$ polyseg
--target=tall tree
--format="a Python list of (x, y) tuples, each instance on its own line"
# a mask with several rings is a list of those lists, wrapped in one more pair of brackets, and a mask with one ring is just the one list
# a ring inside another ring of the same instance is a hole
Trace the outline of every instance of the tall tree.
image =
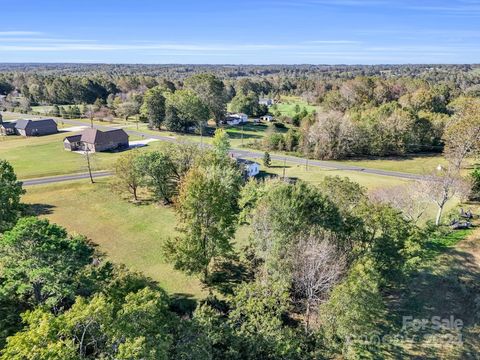
[(187, 174), (181, 186), (178, 199), (177, 210), (179, 221), (179, 229), (182, 235), (167, 242), (166, 249), (167, 255), (177, 268), (192, 274), (201, 274), (203, 282), (208, 283), (209, 279), (209, 269), (214, 259), (230, 254), (232, 247), (231, 241), (235, 232), (237, 221), (237, 202), (240, 188), (241, 176), (236, 169), (217, 166), (208, 166), (206, 167), (195, 167)]
[(172, 198), (176, 193), (176, 187), (177, 185), (175, 181), (176, 173), (176, 168), (174, 162), (168, 154), (164, 152), (149, 152), (140, 156), (138, 160), (139, 162), (138, 166), (143, 173), (144, 177), (143, 181), (152, 192), (157, 200), (162, 199), (166, 205), (172, 202)]
[(321, 231), (316, 235), (310, 235), (302, 236), (297, 240), (294, 248), (292, 281), (294, 290), (296, 297), (302, 305), (305, 318), (305, 328), (307, 332), (310, 330), (311, 315), (317, 308), (321, 301), (325, 301), (328, 297), (328, 293), (341, 278), (346, 267), (346, 263), (345, 258), (341, 256), (332, 241), (335, 241), (335, 237), (327, 231)]
[(454, 104), (455, 114), (450, 122), (447, 126), (443, 137), (445, 144), (445, 156), (449, 160), (453, 167), (461, 168), (465, 159), (469, 156), (478, 156), (480, 153), (480, 100), (473, 98), (464, 98), (457, 100)]
[(220, 121), (225, 117), (227, 98), (224, 83), (213, 74), (198, 74), (186, 79), (185, 84), (186, 87), (193, 90), (206, 105), (210, 111), (210, 115), (218, 125)]
[(424, 196), (437, 206), (437, 214), (435, 219), (435, 223), (437, 226), (441, 224), (441, 219), (445, 206), (453, 197), (457, 196), (461, 197), (467, 195), (470, 190), (469, 184), (460, 177), (459, 170), (455, 166), (438, 170), (436, 172), (426, 176), (424, 178), (420, 183), (419, 191), (424, 194)]
[(133, 150), (126, 153), (119, 158), (115, 163), (114, 167), (116, 178), (116, 186), (121, 190), (126, 190), (133, 195), (134, 200), (137, 201), (138, 199), (138, 189), (142, 183), (143, 175), (144, 175), (143, 170), (140, 166), (139, 157), (140, 155), (138, 151)]
[(226, 157), (228, 154), (230, 147), (230, 143), (228, 133), (222, 128), (218, 128), (215, 132), (215, 133), (212, 144), (215, 152), (218, 156), (222, 157)]
[(6, 160), (0, 160), (0, 233), (1, 233), (9, 229), (14, 225), (21, 213), (22, 205), (21, 207), (20, 200), (21, 196), (24, 192), (21, 182), (17, 181), (17, 178), (13, 168)]
[[(196, 128), (204, 126), (208, 119), (209, 115), (209, 110), (207, 106), (193, 90), (186, 89), (184, 90), (177, 90), (175, 93), (167, 94), (167, 100), (166, 105), (169, 110), (169, 129), (174, 130), (180, 129), (182, 131), (187, 132), (191, 126)], [(175, 125), (174, 121), (178, 121), (179, 123)]]
[(155, 87), (150, 89), (145, 92), (143, 104), (141, 108), (141, 113), (148, 119), (150, 127), (160, 129), (165, 117), (165, 98), (163, 94), (165, 88), (161, 87)]

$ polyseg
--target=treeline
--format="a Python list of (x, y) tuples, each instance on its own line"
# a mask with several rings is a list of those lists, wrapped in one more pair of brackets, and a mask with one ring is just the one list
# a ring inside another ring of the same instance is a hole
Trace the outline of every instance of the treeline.
[[(203, 133), (208, 120), (214, 120), (218, 126), (228, 110), (256, 117), (271, 113), (277, 122), (288, 126), (293, 130), (284, 135), (271, 131), (271, 135), (262, 142), (252, 145), (269, 150), (292, 151), (314, 158), (331, 159), (371, 155), (375, 156), (398, 155), (415, 152), (441, 152), (444, 146), (443, 135), (462, 98), (478, 99), (480, 95), (480, 71), (474, 65), (358, 66), (250, 66), (179, 66), (67, 65), (39, 65), (38, 71), (0, 72), (0, 106), (5, 110), (31, 112), (33, 105), (53, 105), (48, 114), (54, 116), (83, 117), (110, 121), (116, 117), (127, 119), (135, 115), (140, 121), (148, 122), (151, 128), (174, 131)], [(283, 95), (296, 95), (319, 109), (313, 114), (299, 108), (294, 117), (281, 116), (277, 103), (270, 107), (258, 103), (265, 96), (281, 103)]]
[[(463, 93), (459, 89), (446, 84), (431, 85), (426, 81), (404, 79), (390, 80), (363, 77), (346, 81), (339, 87), (327, 91), (320, 102), (321, 110), (313, 115), (305, 113), (300, 122), (299, 128), (293, 127), (286, 133), (280, 133), (272, 127), (269, 135), (257, 145), (269, 150), (292, 151), (317, 159), (339, 159), (369, 155), (377, 156), (396, 155), (419, 152), (441, 152), (445, 144), (445, 134), (458, 117), (465, 117), (465, 103), (478, 103), (477, 93)], [(474, 116), (470, 113), (469, 118), (464, 118), (463, 122), (475, 122)]]

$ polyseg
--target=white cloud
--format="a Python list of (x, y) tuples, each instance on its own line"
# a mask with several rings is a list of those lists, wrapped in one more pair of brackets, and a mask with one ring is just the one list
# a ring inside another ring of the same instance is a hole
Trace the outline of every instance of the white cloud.
[(42, 32), (32, 31), (0, 31), (0, 36), (16, 36), (31, 35), (29, 36), (36, 35), (40, 35), (44, 34)]

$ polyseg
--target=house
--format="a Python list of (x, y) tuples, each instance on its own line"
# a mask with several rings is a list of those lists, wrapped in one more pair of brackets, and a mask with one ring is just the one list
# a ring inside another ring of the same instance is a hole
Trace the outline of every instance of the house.
[(221, 122), (229, 125), (231, 125), (230, 126), (242, 124), (247, 122), (248, 121), (248, 117), (246, 114), (242, 113), (235, 113), (233, 114), (228, 114), (228, 116)]
[(52, 119), (30, 120), (26, 120), (22, 119), (16, 121), (15, 130), (16, 130), (16, 134), (24, 136), (38, 136), (54, 134), (58, 132), (57, 123)]
[(260, 164), (256, 163), (256, 162), (244, 159), (236, 158), (237, 163), (247, 178), (253, 177), (259, 174), (260, 170)]
[(273, 99), (267, 98), (260, 98), (259, 100), (259, 104), (261, 105), (272, 106), (274, 103)]
[(66, 137), (64, 140), (64, 149), (68, 151), (83, 151), (98, 152), (125, 148), (129, 148), (129, 135), (122, 129), (114, 129), (103, 131), (96, 129), (86, 129), (80, 134)]
[(273, 116), (269, 115), (265, 115), (261, 117), (261, 120), (269, 122), (272, 122), (273, 120)]
[(0, 122), (0, 135), (5, 135), (3, 136), (10, 135), (14, 135), (16, 134), (16, 130), (15, 128), (16, 122)]

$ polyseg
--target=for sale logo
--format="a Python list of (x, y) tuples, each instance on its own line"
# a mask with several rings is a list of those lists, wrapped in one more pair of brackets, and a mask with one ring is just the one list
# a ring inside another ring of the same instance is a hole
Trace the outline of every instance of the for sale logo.
[(426, 330), (445, 330), (460, 331), (463, 327), (464, 323), (461, 319), (457, 319), (452, 315), (448, 318), (442, 318), (439, 316), (434, 316), (429, 319), (419, 319), (412, 316), (404, 316), (402, 323), (402, 329), (407, 330), (411, 329), (415, 331)]

